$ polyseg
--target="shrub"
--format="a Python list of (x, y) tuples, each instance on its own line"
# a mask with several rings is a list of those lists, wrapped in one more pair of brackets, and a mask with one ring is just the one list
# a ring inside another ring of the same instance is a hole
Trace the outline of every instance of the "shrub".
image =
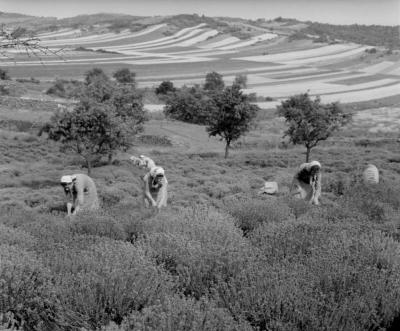
[(0, 224), (0, 244), (6, 244), (12, 246), (16, 246), (27, 250), (32, 249), (36, 244), (36, 239), (32, 236), (24, 231), (14, 228), (9, 227), (3, 224)]
[(82, 213), (76, 216), (71, 223), (71, 231), (76, 234), (90, 235), (94, 235), (102, 237), (107, 237), (116, 240), (126, 240), (128, 236), (123, 227), (119, 222), (110, 215), (108, 215), (103, 211), (92, 213)]
[(213, 106), (212, 101), (200, 87), (196, 86), (190, 88), (184, 87), (169, 96), (164, 109), (164, 113), (166, 117), (177, 120), (190, 123), (203, 125), (207, 124), (210, 110)]
[(240, 232), (230, 219), (210, 209), (199, 206), (195, 208), (182, 209), (178, 213), (160, 216), (147, 220), (145, 224), (147, 236), (143, 241), (144, 246), (152, 253), (158, 263), (162, 264), (171, 273), (178, 276), (180, 286), (184, 293), (192, 295), (198, 298), (209, 292), (214, 283), (224, 281), (239, 270), (247, 257), (249, 247), (242, 237)]
[(249, 324), (242, 322), (236, 322), (232, 317), (227, 310), (216, 307), (215, 303), (204, 297), (198, 301), (192, 298), (188, 298), (177, 295), (172, 296), (168, 296), (156, 305), (145, 308), (139, 312), (135, 312), (125, 319), (121, 326), (125, 330), (150, 331), (185, 331), (189, 330), (194, 331), (212, 331), (216, 330), (223, 331), (239, 331), (252, 330)]
[(158, 95), (168, 95), (169, 93), (173, 93), (177, 90), (176, 89), (171, 81), (164, 81), (156, 88), (155, 93)]
[(382, 223), (391, 219), (392, 215), (400, 210), (400, 187), (398, 184), (380, 183), (376, 185), (366, 185), (362, 183), (357, 183), (346, 190), (342, 199), (342, 203), (347, 209), (356, 211), (366, 216), (368, 220), (376, 222)]
[(246, 234), (251, 232), (263, 223), (267, 224), (277, 222), (282, 222), (292, 217), (291, 211), (287, 204), (280, 200), (274, 198), (266, 199), (245, 199), (235, 200), (227, 204), (227, 210), (234, 218), (238, 227)]
[(11, 76), (10, 78), (8, 71), (5, 69), (0, 68), (0, 80), (11, 80)]
[(170, 138), (166, 136), (152, 135), (142, 135), (138, 137), (138, 141), (142, 144), (148, 145), (167, 146), (172, 146), (172, 143)]
[(2, 324), (12, 328), (27, 330), (57, 330), (74, 326), (71, 311), (61, 305), (56, 295), (56, 290), (51, 282), (52, 278), (48, 270), (41, 263), (33, 253), (27, 252), (18, 247), (0, 244), (0, 291), (1, 295), (0, 308), (0, 325)]
[(397, 275), (400, 269), (398, 255), (400, 247), (398, 243), (379, 232), (363, 231), (363, 227), (341, 224), (330, 224), (319, 219), (313, 221), (289, 222), (283, 224), (263, 225), (252, 234), (251, 240), (262, 254), (239, 273), (227, 282), (217, 284), (216, 295), (219, 299), (218, 303), (226, 307), (238, 319), (243, 318), (261, 330), (364, 330), (388, 327), (400, 311), (400, 287), (397, 281)]
[(135, 87), (136, 81), (135, 82), (136, 75), (135, 73), (130, 71), (129, 68), (122, 68), (114, 72), (113, 76), (119, 83), (124, 84), (130, 84)]
[(61, 80), (57, 79), (54, 84), (54, 85), (49, 88), (46, 92), (46, 94), (51, 95), (53, 95), (64, 98), (66, 97), (66, 91), (64, 86), (64, 82)]
[(133, 310), (138, 310), (155, 303), (156, 299), (164, 296), (166, 292), (170, 291), (172, 284), (170, 278), (145, 255), (141, 248), (134, 246), (130, 243), (90, 236), (80, 236), (75, 238), (66, 245), (55, 245), (53, 249), (42, 255), (45, 262), (52, 271), (64, 305), (87, 317), (92, 327), (104, 325), (111, 321), (120, 323), (123, 317)]

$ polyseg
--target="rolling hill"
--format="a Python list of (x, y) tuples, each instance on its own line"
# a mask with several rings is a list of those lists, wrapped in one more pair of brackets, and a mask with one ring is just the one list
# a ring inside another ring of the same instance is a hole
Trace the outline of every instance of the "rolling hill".
[[(195, 15), (182, 15), (162, 17), (138, 17), (126, 15), (108, 14), (84, 15), (66, 19), (40, 18), (3, 13), (1, 17), (11, 25), (19, 24), (29, 31), (33, 31), (45, 46), (54, 52), (62, 50), (62, 56), (44, 55), (39, 59), (26, 56), (23, 50), (8, 49), (1, 64), (8, 67), (14, 77), (36, 77), (43, 80), (51, 80), (55, 77), (81, 79), (84, 72), (95, 66), (101, 66), (108, 74), (121, 67), (127, 67), (136, 72), (140, 86), (149, 87), (157, 85), (164, 80), (172, 80), (176, 86), (200, 83), (208, 71), (219, 71), (229, 83), (238, 74), (248, 74), (247, 92), (270, 99), (275, 99), (271, 106), (281, 99), (290, 95), (307, 91), (312, 95), (319, 95), (325, 101), (357, 102), (389, 97), (400, 94), (400, 52), (392, 49), (396, 44), (396, 32), (388, 35), (387, 31), (396, 31), (396, 27), (335, 26), (278, 18), (272, 21), (259, 20), (255, 21), (231, 18), (213, 18)], [(384, 35), (391, 47), (371, 45), (370, 41), (375, 41)], [(361, 33), (365, 38), (359, 39)], [(6, 56), (12, 57), (11, 62)]]

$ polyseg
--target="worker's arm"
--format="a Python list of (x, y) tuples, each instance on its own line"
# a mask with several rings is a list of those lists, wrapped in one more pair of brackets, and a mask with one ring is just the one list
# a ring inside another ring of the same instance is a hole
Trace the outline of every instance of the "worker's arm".
[(72, 205), (73, 207), (72, 203), (68, 202), (67, 205), (67, 215), (70, 216), (71, 215)]
[(153, 207), (156, 206), (156, 202), (153, 198), (150, 193), (149, 186), (149, 174), (147, 174), (143, 177), (144, 185), (144, 194), (147, 199), (151, 202), (151, 204)]
[(76, 195), (74, 203), (74, 210), (72, 214), (74, 215), (80, 210), (84, 203), (84, 190), (83, 185), (80, 184), (82, 183), (76, 183)]

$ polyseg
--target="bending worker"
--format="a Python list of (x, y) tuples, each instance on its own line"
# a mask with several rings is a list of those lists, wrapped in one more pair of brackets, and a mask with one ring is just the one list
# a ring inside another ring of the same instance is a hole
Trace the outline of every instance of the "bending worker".
[(96, 187), (94, 181), (88, 176), (84, 174), (76, 174), (72, 175), (66, 175), (61, 177), (61, 184), (67, 197), (71, 201), (67, 202), (67, 207), (68, 215), (74, 215), (78, 212), (83, 210), (88, 211), (97, 210), (99, 207), (99, 202)]

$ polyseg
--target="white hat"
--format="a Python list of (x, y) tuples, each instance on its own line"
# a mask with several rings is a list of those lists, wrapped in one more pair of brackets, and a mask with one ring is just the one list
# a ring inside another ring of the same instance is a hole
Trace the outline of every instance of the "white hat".
[(63, 176), (62, 175), (60, 182), (63, 183), (67, 184), (72, 183), (73, 179), (73, 176), (67, 175)]
[(165, 173), (164, 169), (162, 167), (156, 166), (157, 167), (153, 167), (150, 171), (150, 175), (153, 177), (157, 176), (158, 175), (164, 175)]
[(317, 166), (320, 168), (321, 168), (321, 166), (320, 162), (316, 161), (312, 161), (312, 163), (311, 161), (309, 165), (310, 167)]

